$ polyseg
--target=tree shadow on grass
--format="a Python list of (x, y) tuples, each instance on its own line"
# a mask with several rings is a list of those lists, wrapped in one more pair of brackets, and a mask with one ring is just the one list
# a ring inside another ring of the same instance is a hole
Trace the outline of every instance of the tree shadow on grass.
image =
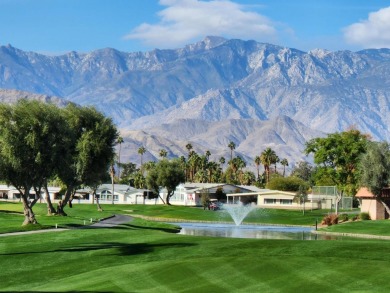
[(105, 229), (126, 230), (130, 230), (128, 229), (135, 230), (149, 230), (160, 231), (170, 233), (176, 233), (180, 232), (181, 228), (179, 227), (156, 227), (140, 225), (128, 224), (124, 224), (112, 225), (108, 224), (106, 225), (96, 226), (90, 225), (92, 226), (81, 226), (77, 228), (86, 229)]
[(153, 227), (143, 226), (131, 224), (122, 224), (122, 225), (115, 227), (112, 228), (117, 229), (128, 229), (145, 230), (149, 230), (160, 231), (170, 233), (176, 233), (180, 232), (181, 228), (171, 227)]
[(84, 252), (102, 250), (110, 250), (115, 249), (115, 251), (109, 254), (115, 255), (126, 256), (142, 254), (153, 252), (157, 248), (173, 249), (185, 247), (191, 247), (197, 244), (191, 243), (163, 243), (159, 244), (139, 243), (132, 243), (106, 242), (106, 243), (86, 245), (81, 245), (73, 247), (56, 249), (52, 250), (42, 251), (18, 252), (12, 253), (6, 253), (0, 254), (0, 256), (5, 256), (31, 254), (44, 254), (49, 253), (68, 252), (72, 253), (79, 252)]

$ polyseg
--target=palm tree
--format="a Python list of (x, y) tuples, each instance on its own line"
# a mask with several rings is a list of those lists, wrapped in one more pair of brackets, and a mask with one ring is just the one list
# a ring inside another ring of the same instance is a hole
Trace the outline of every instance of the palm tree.
[(246, 167), (246, 163), (241, 157), (237, 156), (237, 161), (238, 173), (238, 177), (236, 174), (236, 178), (237, 176), (239, 180), (242, 185), (242, 181), (243, 169), (244, 168)]
[(205, 153), (205, 155), (207, 158), (208, 161), (209, 159), (209, 158), (211, 154), (211, 153), (208, 149)]
[(213, 179), (213, 174), (215, 174), (218, 170), (219, 167), (217, 163), (213, 161), (212, 161), (208, 163), (207, 167), (209, 175), (209, 180), (208, 178), (209, 183), (212, 183)]
[(283, 178), (285, 175), (285, 170), (286, 166), (289, 166), (288, 162), (289, 161), (285, 158), (280, 161), (280, 162), (283, 167)]
[(259, 172), (261, 161), (261, 160), (260, 156), (256, 156), (254, 162), (255, 160), (255, 163), (257, 171), (257, 179), (258, 181), (260, 177)]
[(191, 143), (188, 143), (186, 146), (186, 148), (188, 152), (188, 159), (190, 157), (191, 149), (192, 151), (193, 147)]
[(114, 204), (114, 183), (115, 173), (115, 169), (113, 164), (111, 164), (109, 172), (111, 177), (112, 189), (112, 204)]
[(180, 156), (179, 161), (180, 159), (181, 166), (184, 172), (186, 182), (187, 180), (187, 165), (186, 158), (184, 156)]
[(141, 158), (140, 163), (141, 163), (140, 165), (142, 169), (143, 161), (143, 155), (146, 151), (146, 148), (143, 146), (141, 146), (138, 150), (138, 154), (140, 154), (140, 160)]
[(120, 178), (120, 166), (121, 162), (120, 158), (121, 156), (121, 145), (124, 141), (122, 137), (120, 136), (118, 136), (116, 143), (119, 144), (118, 159), (118, 178)]
[(236, 146), (234, 142), (233, 141), (229, 141), (231, 142), (228, 144), (228, 146), (231, 152), (231, 162), (233, 159), (233, 150), (234, 150)]
[(275, 160), (276, 156), (275, 150), (274, 152), (271, 148), (267, 148), (261, 153), (260, 157), (261, 161), (264, 166), (265, 171), (266, 175), (266, 182), (268, 183), (270, 179), (270, 169), (271, 163), (272, 165)]
[(164, 159), (165, 158), (166, 158), (168, 153), (167, 152), (165, 149), (161, 149), (159, 152), (159, 156)]
[(220, 157), (219, 162), (221, 166), (221, 167), (223, 171), (223, 165), (224, 165), (226, 161), (224, 157)]
[(188, 160), (188, 164), (190, 169), (190, 180), (192, 183), (194, 179), (194, 175), (196, 174), (197, 169), (199, 165), (200, 159), (199, 155), (195, 152), (192, 152)]
[(273, 159), (273, 163), (275, 167), (275, 173), (277, 173), (277, 163), (281, 162), (280, 161), (280, 159), (275, 153), (275, 157)]

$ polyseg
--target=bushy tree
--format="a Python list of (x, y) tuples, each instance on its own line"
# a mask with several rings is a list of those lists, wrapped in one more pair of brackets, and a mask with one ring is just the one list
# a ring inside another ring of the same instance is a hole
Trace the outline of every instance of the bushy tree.
[(359, 180), (360, 186), (365, 187), (379, 199), (382, 203), (386, 209), (390, 215), (390, 209), (386, 203), (381, 199), (383, 188), (389, 187), (390, 181), (390, 145), (386, 142), (379, 143), (377, 142), (370, 142), (367, 147), (367, 150), (365, 154), (363, 154), (359, 165)]
[(351, 129), (345, 132), (329, 134), (327, 137), (313, 139), (306, 144), (305, 153), (314, 155), (314, 162), (319, 165), (320, 171), (325, 176), (331, 179), (336, 186), (339, 192), (336, 201), (336, 215), (338, 211), (338, 204), (344, 193), (355, 193), (358, 185), (357, 169), (361, 155), (365, 153), (366, 147), (368, 140), (368, 136), (355, 129)]
[[(110, 120), (92, 108), (86, 108), (69, 105), (64, 110), (53, 105), (35, 101), (22, 100), (14, 105), (0, 104), (0, 177), (5, 181), (19, 190), (24, 208), (25, 219), (23, 224), (37, 223), (32, 208), (40, 195), (42, 187), (48, 196), (47, 181), (53, 178), (58, 178), (66, 185), (67, 189), (65, 200), (59, 207), (60, 211), (74, 190), (81, 185), (93, 186), (106, 174), (109, 164), (114, 158), (114, 146), (118, 135), (115, 127)], [(36, 197), (31, 201), (29, 192), (32, 187), (35, 191)], [(49, 213), (54, 211), (49, 201), (48, 209)]]
[(146, 186), (156, 194), (160, 194), (161, 188), (165, 188), (167, 191), (166, 204), (170, 206), (170, 199), (173, 195), (176, 188), (179, 184), (185, 182), (185, 176), (183, 171), (181, 167), (181, 163), (179, 159), (168, 160), (164, 159), (156, 163), (154, 167), (148, 172), (146, 179)]
[[(15, 105), (0, 104), (0, 175), (3, 180), (17, 188), (20, 193), (23, 204), (25, 219), (22, 224), (37, 223), (32, 208), (40, 196), (42, 187), (47, 187), (47, 181), (53, 177), (57, 164), (61, 162), (62, 156), (66, 151), (67, 129), (64, 125), (61, 115), (58, 115), (58, 110), (54, 105), (46, 104), (36, 101), (21, 100)], [(35, 191), (35, 197), (31, 202), (29, 192), (32, 187)], [(51, 212), (52, 206), (49, 206)]]
[(300, 178), (292, 176), (287, 177), (275, 176), (271, 178), (269, 183), (267, 183), (266, 187), (273, 190), (290, 191), (294, 192), (299, 191), (300, 186), (304, 186), (307, 190), (308, 186), (308, 185), (305, 181)]
[(114, 162), (116, 141), (119, 135), (117, 130), (111, 119), (106, 117), (101, 113), (92, 107), (80, 107), (70, 104), (62, 111), (64, 116), (65, 122), (71, 133), (63, 163), (57, 170), (58, 176), (64, 183), (67, 187), (64, 199), (61, 204), (65, 206), (77, 188), (83, 184), (89, 186), (95, 185), (108, 175), (107, 173)]
[(300, 178), (305, 181), (307, 182), (311, 185), (313, 182), (312, 173), (313, 175), (313, 166), (309, 163), (305, 161), (300, 161), (297, 166), (294, 167), (291, 173), (291, 176), (294, 176)]

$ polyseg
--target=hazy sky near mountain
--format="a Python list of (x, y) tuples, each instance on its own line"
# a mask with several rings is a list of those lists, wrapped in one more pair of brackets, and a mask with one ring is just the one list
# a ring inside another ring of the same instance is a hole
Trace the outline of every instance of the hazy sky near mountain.
[(390, 47), (390, 1), (386, 0), (233, 0), (93, 0), (0, 0), (0, 45), (10, 44), (24, 50), (53, 54), (58, 54), (70, 51), (81, 51), (85, 52), (101, 48), (109, 47), (128, 52), (137, 51), (147, 51), (156, 48), (177, 48), (200, 40), (209, 35), (265, 42), (307, 51), (316, 48), (335, 50), (349, 49), (354, 51), (366, 48)]

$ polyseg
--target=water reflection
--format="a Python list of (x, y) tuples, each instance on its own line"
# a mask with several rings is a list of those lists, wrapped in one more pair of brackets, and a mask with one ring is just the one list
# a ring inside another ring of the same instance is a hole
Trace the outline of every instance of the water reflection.
[(307, 227), (298, 227), (276, 226), (243, 225), (239, 226), (227, 224), (183, 223), (174, 223), (182, 228), (179, 234), (197, 236), (203, 236), (237, 238), (246, 238), (269, 239), (305, 240), (332, 240), (339, 239), (341, 237), (325, 235), (321, 235), (310, 233), (314, 229)]

